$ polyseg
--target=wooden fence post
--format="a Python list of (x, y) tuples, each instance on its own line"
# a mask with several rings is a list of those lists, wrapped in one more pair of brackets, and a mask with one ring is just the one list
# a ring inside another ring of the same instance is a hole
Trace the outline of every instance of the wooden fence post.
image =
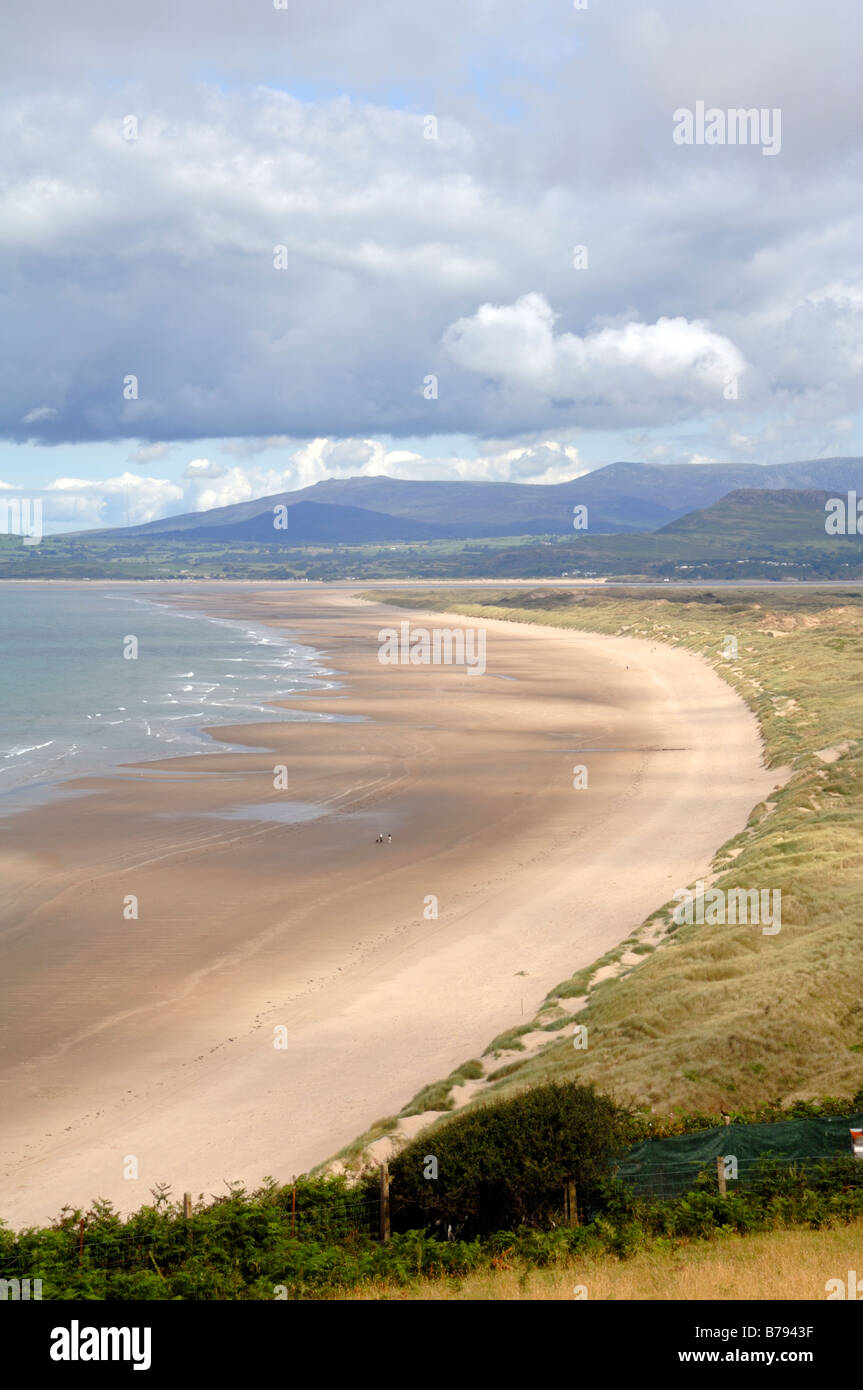
[(380, 1239), (384, 1242), (389, 1241), (391, 1233), (390, 1212), (390, 1180), (388, 1170), (388, 1163), (380, 1164), (379, 1172), (380, 1178)]
[(725, 1171), (725, 1160), (723, 1156), (717, 1156), (716, 1161), (717, 1174), (719, 1194), (723, 1196), (727, 1196), (727, 1185)]
[(568, 1226), (575, 1227), (579, 1225), (579, 1221), (577, 1205), (577, 1194), (575, 1181), (567, 1180), (564, 1189), (564, 1224)]
[(85, 1221), (82, 1216), (79, 1223), (79, 1267), (83, 1260)]
[(183, 1196), (183, 1215), (185, 1220), (189, 1220), (192, 1216), (192, 1194), (189, 1192), (185, 1192)]

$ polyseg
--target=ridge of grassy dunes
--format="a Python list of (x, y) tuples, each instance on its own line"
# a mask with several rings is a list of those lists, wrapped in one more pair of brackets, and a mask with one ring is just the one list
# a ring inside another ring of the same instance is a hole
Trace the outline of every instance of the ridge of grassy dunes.
[[(733, 685), (759, 718), (768, 766), (791, 768), (791, 778), (769, 803), (754, 807), (747, 826), (716, 853), (711, 881), (722, 889), (766, 887), (782, 889), (782, 931), (767, 938), (752, 926), (673, 925), (673, 903), (661, 905), (616, 952), (553, 989), (534, 1019), (491, 1043), (483, 1080), (454, 1077), (426, 1088), (438, 1112), (510, 1094), (553, 1079), (591, 1082), (618, 1099), (652, 1113), (744, 1111), (858, 1089), (863, 1071), (863, 597), (857, 589), (843, 593), (615, 591), (502, 593), (428, 590), (365, 595), (406, 609), (444, 611), (478, 620), (494, 618), (661, 641), (700, 653)], [(397, 1134), (397, 1117), (390, 1117), (343, 1152), (350, 1162), (381, 1134)], [(588, 1028), (588, 1050), (573, 1048), (572, 1021)], [(722, 654), (728, 636), (737, 638), (738, 656), (727, 661)], [(523, 1055), (525, 1036), (534, 1045), (539, 1032), (548, 1037)]]

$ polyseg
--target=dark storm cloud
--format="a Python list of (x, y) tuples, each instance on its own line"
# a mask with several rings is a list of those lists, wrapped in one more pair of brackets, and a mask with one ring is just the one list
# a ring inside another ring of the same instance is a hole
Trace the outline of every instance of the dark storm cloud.
[[(291, 0), (286, 11), (264, 3), (43, 4), (20, 7), (4, 56), (3, 314), (14, 348), (2, 367), (0, 428), (7, 439), (76, 440), (457, 433), (505, 438), (532, 431), (659, 426), (716, 416), (716, 431), (745, 431), (747, 416), (775, 413), (777, 431), (834, 427), (859, 408), (863, 282), (860, 271), (859, 88), (853, 57), (863, 33), (863, 13), (853, 4), (641, 4), (495, 3), (418, 5)], [(781, 109), (782, 153), (768, 160), (753, 148), (681, 148), (672, 144), (672, 113), (699, 100), (717, 106)], [(425, 139), (424, 116), (438, 118), (437, 139)], [(274, 269), (274, 247), (286, 247), (288, 269)], [(574, 246), (586, 246), (587, 267), (574, 266)]]

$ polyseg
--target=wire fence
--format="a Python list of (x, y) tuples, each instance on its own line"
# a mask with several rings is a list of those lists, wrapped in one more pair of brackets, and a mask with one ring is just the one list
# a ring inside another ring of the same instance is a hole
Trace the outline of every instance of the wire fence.
[[(221, 1221), (208, 1221), (206, 1212), (182, 1217), (178, 1214), (149, 1231), (114, 1221), (80, 1217), (47, 1230), (22, 1234), (13, 1245), (0, 1245), (0, 1299), (19, 1296), (15, 1291), (2, 1288), (2, 1281), (25, 1280), (33, 1270), (74, 1269), (85, 1275), (88, 1271), (133, 1271), (147, 1266), (160, 1275), (192, 1260), (207, 1261), (212, 1254), (223, 1254), (227, 1242), (243, 1240), (243, 1231)], [(295, 1199), (275, 1207), (262, 1220), (262, 1226), (245, 1234), (250, 1239), (265, 1240), (267, 1236), (326, 1244), (341, 1244), (381, 1237), (381, 1199), (347, 1195), (342, 1201), (329, 1199), (304, 1206)]]
[[(252, 1225), (244, 1228), (240, 1214), (233, 1218), (229, 1203), (193, 1212), (191, 1207), (153, 1211), (153, 1229), (91, 1213), (88, 1217), (75, 1216), (50, 1229), (23, 1233), (12, 1241), (0, 1240), (0, 1299), (42, 1296), (21, 1290), (36, 1270), (50, 1280), (52, 1272), (73, 1271), (86, 1279), (87, 1273), (130, 1273), (148, 1268), (163, 1278), (184, 1267), (224, 1258), (226, 1247), (235, 1248), (242, 1263), (245, 1242), (260, 1249), (271, 1240), (356, 1246), (390, 1239), (390, 1192), (388, 1176), (379, 1197), (370, 1195), (367, 1189), (317, 1202), (295, 1188), (284, 1192), (279, 1202), (259, 1211)], [(638, 1199), (669, 1201), (699, 1189), (727, 1195), (758, 1188), (772, 1194), (803, 1182), (834, 1182), (838, 1165), (848, 1161), (847, 1156), (758, 1155), (751, 1157), (692, 1158), (653, 1164), (621, 1165), (616, 1174)], [(548, 1226), (582, 1225), (594, 1215), (591, 1203), (585, 1207), (574, 1183), (568, 1182), (561, 1194), (560, 1210), (546, 1212)], [(435, 1222), (434, 1236), (442, 1241), (463, 1238), (460, 1222), (442, 1220)], [(863, 1167), (853, 1162), (854, 1175), (863, 1181)]]
[(379, 1197), (358, 1202), (347, 1201), (342, 1204), (334, 1204), (315, 1210), (291, 1212), (289, 1217), (291, 1233), (300, 1236), (313, 1236), (320, 1239), (332, 1236), (344, 1239), (354, 1234), (361, 1235), (379, 1236), (381, 1223), (381, 1203)]

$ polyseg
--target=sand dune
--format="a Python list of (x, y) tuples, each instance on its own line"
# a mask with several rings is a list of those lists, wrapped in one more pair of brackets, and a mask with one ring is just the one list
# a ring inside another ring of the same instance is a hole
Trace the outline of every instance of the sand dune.
[[(407, 616), (333, 590), (252, 588), (205, 591), (199, 586), (168, 591), (183, 606), (280, 625), (323, 652), (343, 685), (325, 697), (296, 697), (288, 708), (353, 716), (352, 722), (288, 722), (214, 731), (246, 749), (142, 767), (139, 776), (78, 782), (90, 795), (15, 817), (1, 836), (0, 950), (3, 1038), (0, 1215), (13, 1226), (50, 1219), (64, 1206), (107, 1196), (125, 1211), (142, 1204), (157, 1181), (198, 1193), (224, 1190), (224, 1180), (288, 1179), (325, 1158), (378, 1117), (399, 1109), (418, 1088), (480, 1051), (494, 1034), (532, 1014), (549, 988), (617, 943), (679, 887), (693, 880), (777, 779), (762, 767), (756, 720), (710, 666), (687, 653), (641, 642), (487, 622), (487, 672), (479, 677), (454, 667), (392, 667), (379, 664), (377, 630)], [(314, 819), (290, 823), (287, 804), (322, 810)], [(575, 764), (588, 766), (589, 789), (572, 787)], [(124, 920), (123, 899), (138, 897), (139, 919)], [(275, 766), (288, 768), (288, 790), (273, 789)], [(280, 1027), (287, 1028), (288, 1049), (273, 1046)], [(223, 814), (263, 806), (247, 820)]]

